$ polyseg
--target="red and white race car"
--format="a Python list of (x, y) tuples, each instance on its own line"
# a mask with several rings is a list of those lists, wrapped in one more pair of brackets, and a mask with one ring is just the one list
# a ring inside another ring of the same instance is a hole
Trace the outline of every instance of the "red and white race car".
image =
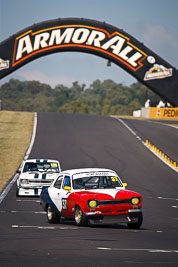
[(16, 186), (16, 196), (39, 196), (42, 190), (43, 186), (50, 186), (54, 180), (58, 177), (61, 170), (60, 164), (57, 160), (49, 159), (31, 159), (24, 161), (21, 168), (17, 172), (19, 175), (17, 179)]
[(48, 223), (59, 223), (61, 216), (68, 219), (73, 219), (78, 226), (83, 226), (89, 223), (113, 222), (122, 223), (127, 223), (129, 228), (138, 229), (142, 224), (142, 199), (141, 194), (131, 191), (125, 189), (126, 184), (123, 184), (117, 173), (115, 171), (107, 169), (89, 168), (82, 169), (76, 169), (63, 171), (49, 188), (43, 188), (40, 197), (40, 203), (45, 211), (47, 211)]

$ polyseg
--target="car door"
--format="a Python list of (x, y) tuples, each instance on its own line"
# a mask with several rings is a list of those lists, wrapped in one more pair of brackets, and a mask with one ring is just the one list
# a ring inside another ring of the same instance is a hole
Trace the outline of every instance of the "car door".
[(53, 202), (59, 211), (61, 212), (61, 197), (60, 199), (61, 193), (61, 188), (64, 177), (64, 175), (60, 175), (56, 180), (56, 181), (51, 189), (50, 187), (49, 190), (50, 196)]
[(68, 214), (67, 199), (70, 194), (71, 182), (70, 176), (68, 175), (63, 175), (59, 176), (54, 185), (53, 190), (53, 201), (56, 206), (61, 213), (62, 211), (62, 214), (65, 218)]

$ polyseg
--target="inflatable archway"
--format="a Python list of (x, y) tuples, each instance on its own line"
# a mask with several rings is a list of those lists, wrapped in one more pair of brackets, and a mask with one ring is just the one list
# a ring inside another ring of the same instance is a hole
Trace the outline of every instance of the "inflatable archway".
[(178, 71), (172, 66), (130, 35), (122, 30), (106, 23), (88, 19), (68, 18), (66, 19), (56, 19), (35, 24), (17, 33), (6, 40), (0, 43), (0, 78), (2, 78), (16, 70), (31, 61), (39, 57), (58, 52), (70, 51), (74, 51), (90, 53), (104, 58), (116, 64), (121, 67), (145, 85), (174, 106), (178, 106)]

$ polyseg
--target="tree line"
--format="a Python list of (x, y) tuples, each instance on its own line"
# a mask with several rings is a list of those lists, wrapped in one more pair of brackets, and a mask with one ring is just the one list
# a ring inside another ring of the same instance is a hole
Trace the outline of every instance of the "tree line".
[(129, 86), (126, 86), (120, 83), (117, 83), (111, 80), (103, 80), (105, 81), (96, 80), (87, 88), (85, 84), (81, 84), (77, 81), (73, 82), (72, 86), (68, 87), (61, 84), (53, 88), (49, 85), (35, 81), (21, 81), (14, 79), (12, 79), (0, 86), (0, 100), (2, 100), (4, 110), (22, 111), (51, 112), (78, 113), (108, 115), (131, 115), (134, 110), (140, 109), (148, 98), (153, 102), (158, 102), (160, 98), (141, 83), (137, 82)]

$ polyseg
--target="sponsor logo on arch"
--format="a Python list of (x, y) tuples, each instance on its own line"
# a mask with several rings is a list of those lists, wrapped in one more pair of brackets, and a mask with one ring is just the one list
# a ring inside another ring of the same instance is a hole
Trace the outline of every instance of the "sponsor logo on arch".
[(101, 53), (104, 53), (123, 63), (125, 65), (134, 71), (136, 71), (143, 66), (142, 62), (147, 56), (146, 54), (132, 43), (129, 38), (118, 32), (117, 31), (110, 34), (107, 30), (99, 28), (83, 25), (63, 25), (44, 29), (34, 32), (30, 30), (20, 36), (16, 37), (13, 55), (12, 67), (36, 54), (46, 51), (54, 49), (78, 47), (82, 49), (90, 50), (94, 50)]
[(0, 70), (7, 69), (9, 68), (9, 60), (3, 60), (1, 57), (0, 60)]
[(150, 80), (156, 79), (160, 79), (168, 77), (171, 77), (172, 75), (172, 68), (167, 68), (162, 65), (157, 64), (153, 64), (155, 65), (147, 71), (144, 78), (145, 81)]

